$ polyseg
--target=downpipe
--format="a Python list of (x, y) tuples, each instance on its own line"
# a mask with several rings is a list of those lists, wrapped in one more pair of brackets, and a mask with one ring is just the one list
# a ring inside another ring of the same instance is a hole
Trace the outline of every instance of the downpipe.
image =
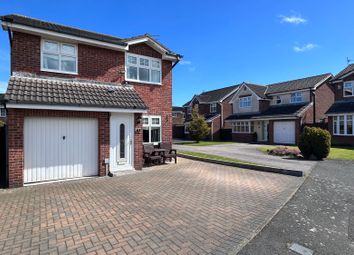
[(113, 173), (110, 172), (109, 165), (109, 159), (105, 159), (105, 164), (106, 176), (113, 177)]

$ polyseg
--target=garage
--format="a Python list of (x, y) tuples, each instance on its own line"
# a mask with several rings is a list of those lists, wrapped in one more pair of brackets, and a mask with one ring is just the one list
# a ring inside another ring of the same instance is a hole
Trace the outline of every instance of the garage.
[(279, 144), (295, 144), (295, 121), (275, 121), (274, 124), (274, 143)]
[(48, 117), (26, 117), (24, 121), (24, 183), (38, 182), (43, 181), (64, 179), (97, 175), (98, 173), (98, 123), (97, 119), (92, 118), (70, 118)]

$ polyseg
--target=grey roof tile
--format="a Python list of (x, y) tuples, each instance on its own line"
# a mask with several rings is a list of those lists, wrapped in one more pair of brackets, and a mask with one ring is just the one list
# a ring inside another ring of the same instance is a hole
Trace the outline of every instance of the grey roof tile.
[(241, 85), (232, 85), (234, 86), (230, 86), (214, 90), (204, 92), (197, 96), (199, 102), (202, 103), (218, 102), (219, 101), (234, 90), (238, 88)]
[(127, 109), (147, 109), (146, 105), (132, 86), (124, 86), (116, 84), (78, 80), (53, 78), (20, 76), (14, 74), (10, 79), (5, 98), (8, 102), (13, 103), (45, 104), (79, 106), (100, 107), (105, 107)]
[(354, 71), (354, 64), (351, 64), (349, 65), (344, 69), (338, 73), (338, 74), (333, 77), (332, 81), (335, 81), (341, 79), (342, 77), (343, 76), (349, 73)]
[(314, 88), (318, 83), (326, 79), (326, 78), (329, 79), (333, 76), (329, 73), (325, 73), (327, 74), (323, 74), (304, 78), (289, 81), (271, 84), (267, 85), (268, 89), (267, 88), (266, 94), (280, 93), (284, 92), (288, 92), (297, 90), (308, 89)]
[(345, 113), (350, 113), (354, 112), (354, 100), (352, 101), (338, 101), (333, 104), (332, 105), (326, 113), (327, 114)]

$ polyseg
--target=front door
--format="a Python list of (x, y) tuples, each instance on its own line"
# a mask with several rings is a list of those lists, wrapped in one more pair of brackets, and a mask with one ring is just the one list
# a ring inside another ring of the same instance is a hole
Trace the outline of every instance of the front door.
[(133, 125), (133, 114), (112, 114), (110, 121), (110, 134), (111, 138), (110, 153), (110, 171), (114, 173), (118, 171), (131, 170), (133, 169), (133, 144), (134, 140)]

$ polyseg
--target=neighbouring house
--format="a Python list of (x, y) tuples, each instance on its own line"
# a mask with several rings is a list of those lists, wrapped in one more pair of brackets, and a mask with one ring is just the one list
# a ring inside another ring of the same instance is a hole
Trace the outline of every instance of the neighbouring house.
[(121, 38), (74, 28), (19, 15), (7, 15), (1, 17), (2, 27), (9, 35), (11, 50), (11, 75), (5, 97), (7, 113), (8, 139), (8, 187), (19, 187), (26, 183), (98, 175), (103, 177), (108, 169), (113, 173), (129, 170), (140, 170), (143, 165), (143, 143), (149, 143), (172, 142), (172, 70), (181, 57), (147, 34), (130, 38)]
[(232, 113), (232, 107), (229, 103), (229, 101), (233, 95), (238, 89), (240, 85), (235, 85), (213, 90), (204, 92), (198, 95), (194, 95), (192, 99), (183, 105), (185, 109), (186, 116), (184, 125), (185, 129), (185, 137), (188, 138), (189, 136), (188, 127), (191, 120), (193, 110), (197, 111), (197, 113), (203, 116), (209, 125), (211, 132), (208, 139), (213, 140), (221, 140), (221, 133), (223, 129), (229, 128), (228, 123), (225, 123), (225, 119)]
[(326, 114), (328, 117), (328, 122), (329, 130), (332, 135), (332, 144), (347, 145), (354, 145), (354, 78), (354, 64), (349, 64), (345, 69), (340, 72), (331, 80), (331, 84), (333, 87), (335, 95), (335, 100), (334, 104), (330, 107)]
[(274, 144), (296, 144), (303, 125), (307, 124), (312, 125), (325, 122), (325, 114), (334, 101), (334, 94), (328, 81), (333, 77), (330, 73), (294, 80), (272, 84), (266, 86), (244, 83), (240, 87), (229, 102), (232, 106), (233, 114), (227, 117), (225, 121), (232, 125), (232, 140), (242, 142), (256, 142)]
[(184, 138), (184, 130), (185, 114), (184, 109), (183, 107), (173, 106), (172, 108), (172, 112), (173, 130), (173, 138), (180, 138), (178, 139)]

